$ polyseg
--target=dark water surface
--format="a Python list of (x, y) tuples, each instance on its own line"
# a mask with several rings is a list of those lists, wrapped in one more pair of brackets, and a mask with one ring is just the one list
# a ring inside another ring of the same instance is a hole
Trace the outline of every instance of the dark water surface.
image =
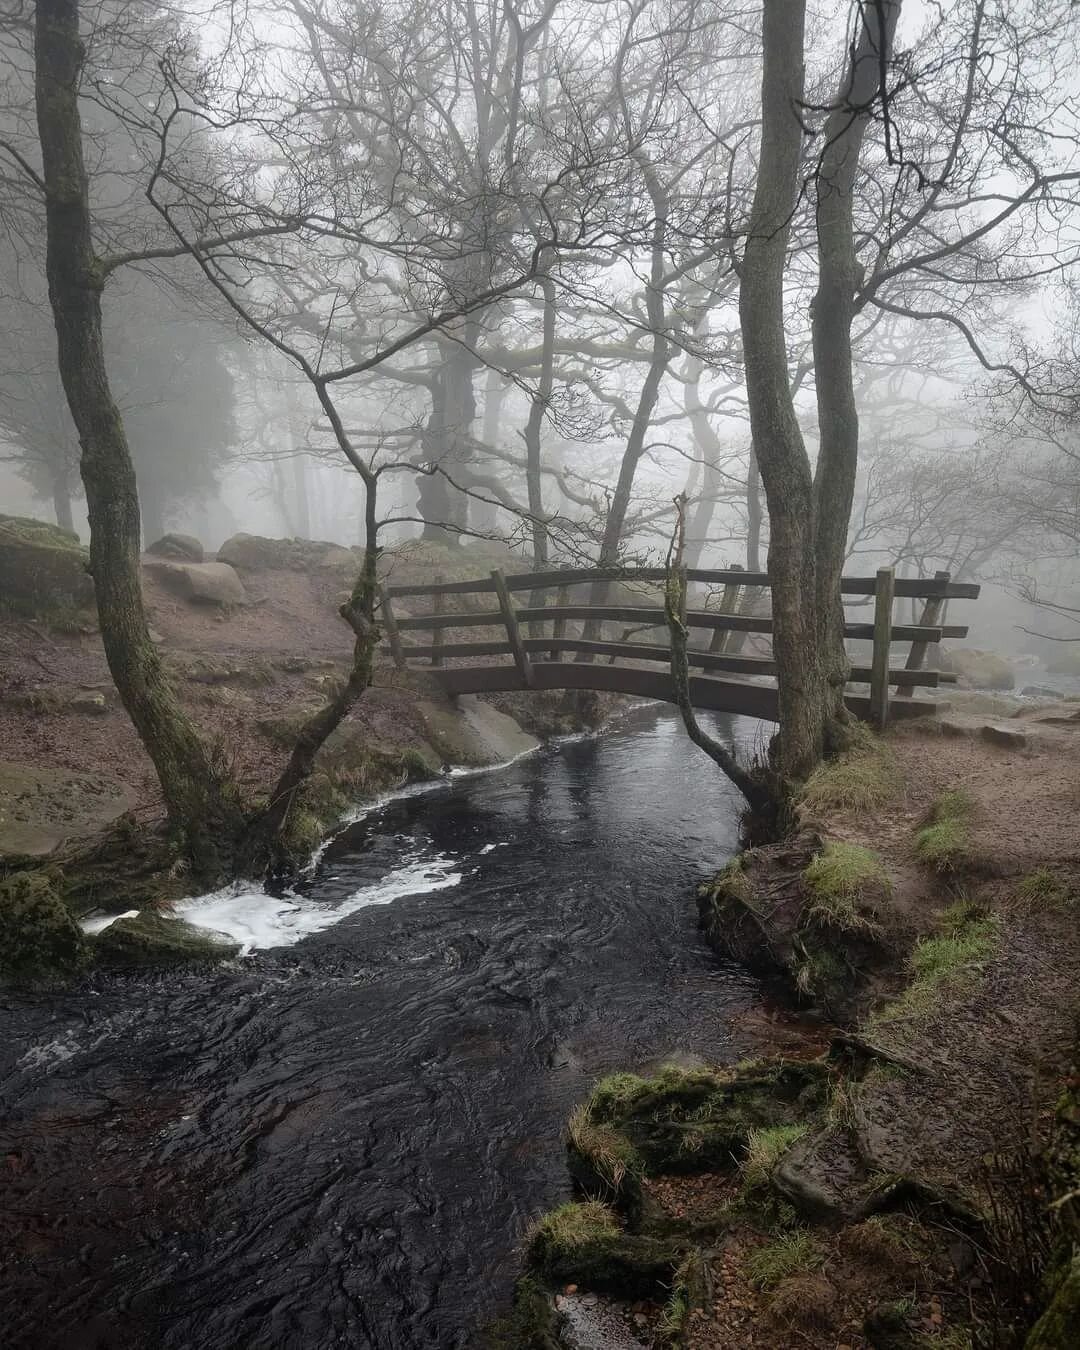
[(0, 1347), (175, 1347), (179, 1350), (465, 1347), (505, 1301), (519, 1261), (515, 1245), (532, 1216), (569, 1196), (560, 1137), (568, 1112), (598, 1074), (684, 1052), (731, 1059), (755, 1047), (736, 1019), (761, 1001), (756, 984), (717, 963), (696, 932), (692, 887), (736, 847), (736, 799), (718, 773), (689, 744), (671, 711), (642, 710), (599, 739), (580, 741), (389, 804), (353, 826), (333, 845), (304, 889), (313, 901), (337, 903), (360, 890), (387, 896), (429, 863), (444, 887), (365, 906), (292, 946), (263, 951), (213, 972), (97, 978), (92, 986), (58, 996), (0, 1001), (6, 1030), (0, 1052), (2, 1207), (0, 1222)]

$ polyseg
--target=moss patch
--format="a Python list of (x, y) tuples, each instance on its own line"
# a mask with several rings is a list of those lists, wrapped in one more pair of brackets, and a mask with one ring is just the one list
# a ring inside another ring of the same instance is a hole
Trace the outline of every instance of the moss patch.
[(71, 977), (88, 962), (87, 947), (82, 932), (61, 899), (54, 883), (55, 878), (46, 871), (23, 871), (0, 881), (0, 974), (17, 981), (49, 981)]
[(544, 1216), (534, 1226), (528, 1238), (528, 1261), (546, 1279), (554, 1283), (571, 1281), (585, 1288), (626, 1296), (655, 1297), (669, 1285), (685, 1254), (685, 1245), (660, 1239), (624, 1233), (612, 1208), (595, 1201), (566, 1204)]

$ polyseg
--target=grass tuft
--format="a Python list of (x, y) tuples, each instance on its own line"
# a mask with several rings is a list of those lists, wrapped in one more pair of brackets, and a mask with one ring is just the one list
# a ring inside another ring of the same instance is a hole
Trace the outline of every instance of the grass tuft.
[(561, 1251), (579, 1247), (599, 1237), (617, 1235), (620, 1229), (616, 1213), (608, 1206), (598, 1201), (569, 1202), (544, 1215), (534, 1223), (529, 1232), (530, 1241), (541, 1239), (552, 1248)]
[(1022, 878), (1016, 889), (1016, 897), (1023, 909), (1030, 913), (1056, 908), (1072, 902), (1073, 895), (1069, 886), (1048, 867), (1043, 866)]
[(943, 932), (922, 938), (915, 945), (910, 960), (914, 978), (906, 991), (896, 1000), (874, 1015), (873, 1020), (880, 1023), (901, 1020), (914, 1020), (928, 1015), (936, 1005), (941, 990), (946, 986), (955, 987), (970, 978), (979, 964), (991, 956), (995, 948), (999, 931), (997, 923), (983, 911), (966, 900), (960, 900), (944, 910), (939, 920)]
[(748, 1137), (747, 1150), (742, 1165), (744, 1189), (748, 1191), (767, 1186), (779, 1161), (792, 1145), (806, 1134), (808, 1126), (804, 1124), (792, 1124), (750, 1130)]
[(598, 1174), (617, 1193), (627, 1175), (640, 1176), (644, 1170), (642, 1161), (631, 1141), (611, 1126), (593, 1122), (588, 1104), (579, 1104), (572, 1112), (568, 1126), (568, 1134), (573, 1147), (584, 1157), (590, 1161)]
[(895, 799), (902, 787), (902, 778), (892, 753), (883, 742), (864, 728), (853, 749), (819, 766), (805, 783), (799, 798), (799, 805), (811, 814), (826, 814), (833, 811), (862, 812), (875, 810)]
[(754, 1251), (747, 1260), (747, 1269), (751, 1283), (758, 1289), (770, 1288), (792, 1275), (809, 1272), (821, 1266), (825, 1258), (817, 1242), (809, 1232), (801, 1229), (784, 1235), (773, 1242)]
[(967, 791), (961, 788), (947, 790), (939, 796), (930, 809), (927, 823), (916, 833), (915, 852), (919, 860), (939, 871), (945, 872), (955, 870), (963, 861), (968, 852), (971, 818), (975, 810), (975, 801)]
[(873, 851), (860, 845), (834, 841), (826, 844), (822, 852), (813, 858), (803, 873), (803, 880), (812, 900), (809, 916), (842, 931), (878, 932), (878, 925), (859, 911), (857, 902), (868, 894), (877, 897), (888, 896), (891, 891), (891, 883), (881, 861)]

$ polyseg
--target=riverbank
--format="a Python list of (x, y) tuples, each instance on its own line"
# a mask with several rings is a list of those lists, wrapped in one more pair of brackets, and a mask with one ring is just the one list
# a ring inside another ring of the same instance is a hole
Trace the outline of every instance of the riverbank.
[(1080, 1118), (1075, 1098), (1080, 977), (1080, 754), (1080, 712), (1066, 701), (991, 722), (972, 712), (899, 730), (811, 781), (803, 806), (803, 830), (793, 841), (741, 855), (699, 893), (702, 926), (719, 954), (771, 979), (819, 1028), (824, 1052), (719, 1069), (707, 1063), (644, 1077), (624, 1073), (603, 1079), (569, 1119), (567, 1161), (580, 1198), (537, 1221), (526, 1236), (527, 1268), (511, 1324), (496, 1345), (610, 1350), (679, 1345), (701, 1350), (804, 1346), (819, 1350), (1021, 1346), (1066, 1350), (1080, 1337), (1074, 1244), (1079, 1236)]
[[(93, 615), (85, 606), (85, 575), (77, 564), (64, 594), (58, 568), (47, 594), (22, 586), (20, 606), (0, 614), (0, 713), (5, 735), (0, 767), (0, 882), (6, 926), (43, 923), (49, 932), (30, 936), (4, 961), (9, 973), (71, 974), (97, 958), (120, 964), (225, 956), (234, 949), (154, 917), (191, 892), (182, 871), (153, 865), (152, 842), (160, 836), (163, 808), (153, 768), (116, 696)], [(150, 625), (181, 702), (246, 793), (255, 796), (277, 777), (297, 729), (345, 677), (352, 659), (352, 634), (336, 611), (359, 560), (351, 551), (331, 545), (238, 536), (223, 552), (231, 561), (195, 562), (146, 557), (142, 581)], [(360, 805), (419, 781), (436, 780), (452, 766), (483, 767), (505, 762), (554, 736), (596, 727), (608, 711), (607, 705), (557, 695), (449, 701), (422, 669), (398, 670), (381, 648), (372, 687), (330, 739), (291, 822), (291, 843), (299, 855), (308, 854)], [(406, 582), (439, 573), (474, 576), (507, 559), (488, 548), (413, 547), (384, 556), (384, 575)], [(193, 569), (198, 582), (230, 580), (224, 601), (192, 596), (177, 585), (177, 568)], [(81, 938), (71, 919), (135, 912), (101, 937)], [(104, 858), (86, 861), (83, 845), (103, 835), (112, 841)], [(4, 885), (3, 876), (40, 865), (46, 874)], [(68, 558), (76, 549), (62, 540), (58, 549), (35, 542), (36, 551)], [(29, 578), (40, 568), (35, 555), (22, 567)], [(46, 541), (58, 532), (41, 527)]]

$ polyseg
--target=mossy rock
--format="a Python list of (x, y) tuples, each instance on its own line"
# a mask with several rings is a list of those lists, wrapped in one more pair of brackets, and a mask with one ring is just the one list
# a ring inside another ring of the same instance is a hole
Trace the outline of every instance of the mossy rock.
[[(747, 1064), (725, 1074), (705, 1069), (685, 1070), (670, 1068), (649, 1079), (627, 1074), (614, 1074), (598, 1083), (585, 1106), (591, 1125), (611, 1130), (627, 1141), (641, 1168), (625, 1168), (631, 1183), (626, 1194), (633, 1200), (633, 1178), (640, 1174), (687, 1173), (730, 1170), (745, 1149), (751, 1130), (800, 1122), (825, 1101), (830, 1072), (821, 1061), (791, 1062), (778, 1061)], [(596, 1160), (577, 1149), (579, 1168)]]
[(83, 933), (58, 894), (55, 877), (47, 871), (32, 870), (15, 873), (0, 882), (0, 973), (11, 979), (35, 981), (70, 977), (87, 963), (87, 946)]
[(559, 1337), (559, 1326), (563, 1319), (555, 1308), (552, 1296), (540, 1283), (530, 1276), (522, 1276), (515, 1286), (512, 1310), (508, 1317), (501, 1319), (480, 1335), (480, 1350), (559, 1350), (563, 1343)]
[(217, 559), (241, 571), (284, 570), (308, 572), (323, 568), (331, 568), (350, 572), (360, 569), (361, 555), (343, 546), (327, 541), (316, 541), (299, 538), (278, 539), (239, 533), (225, 541), (217, 551)]
[(239, 951), (239, 946), (193, 926), (184, 921), (145, 911), (134, 917), (118, 919), (94, 938), (95, 954), (102, 964), (118, 967), (148, 967), (169, 966), (196, 961), (217, 961), (235, 956)]
[(1050, 1303), (1029, 1334), (1024, 1344), (1024, 1350), (1074, 1350), (1080, 1338), (1080, 1253), (1073, 1258)]
[(90, 610), (94, 601), (93, 583), (88, 571), (89, 555), (73, 532), (47, 523), (26, 518), (0, 515), (0, 594), (4, 608), (19, 615), (48, 619)]
[(632, 1298), (655, 1298), (667, 1292), (687, 1250), (684, 1242), (623, 1233), (612, 1210), (596, 1201), (563, 1205), (540, 1220), (531, 1233), (527, 1253), (530, 1266), (551, 1283), (573, 1282), (586, 1289)]

